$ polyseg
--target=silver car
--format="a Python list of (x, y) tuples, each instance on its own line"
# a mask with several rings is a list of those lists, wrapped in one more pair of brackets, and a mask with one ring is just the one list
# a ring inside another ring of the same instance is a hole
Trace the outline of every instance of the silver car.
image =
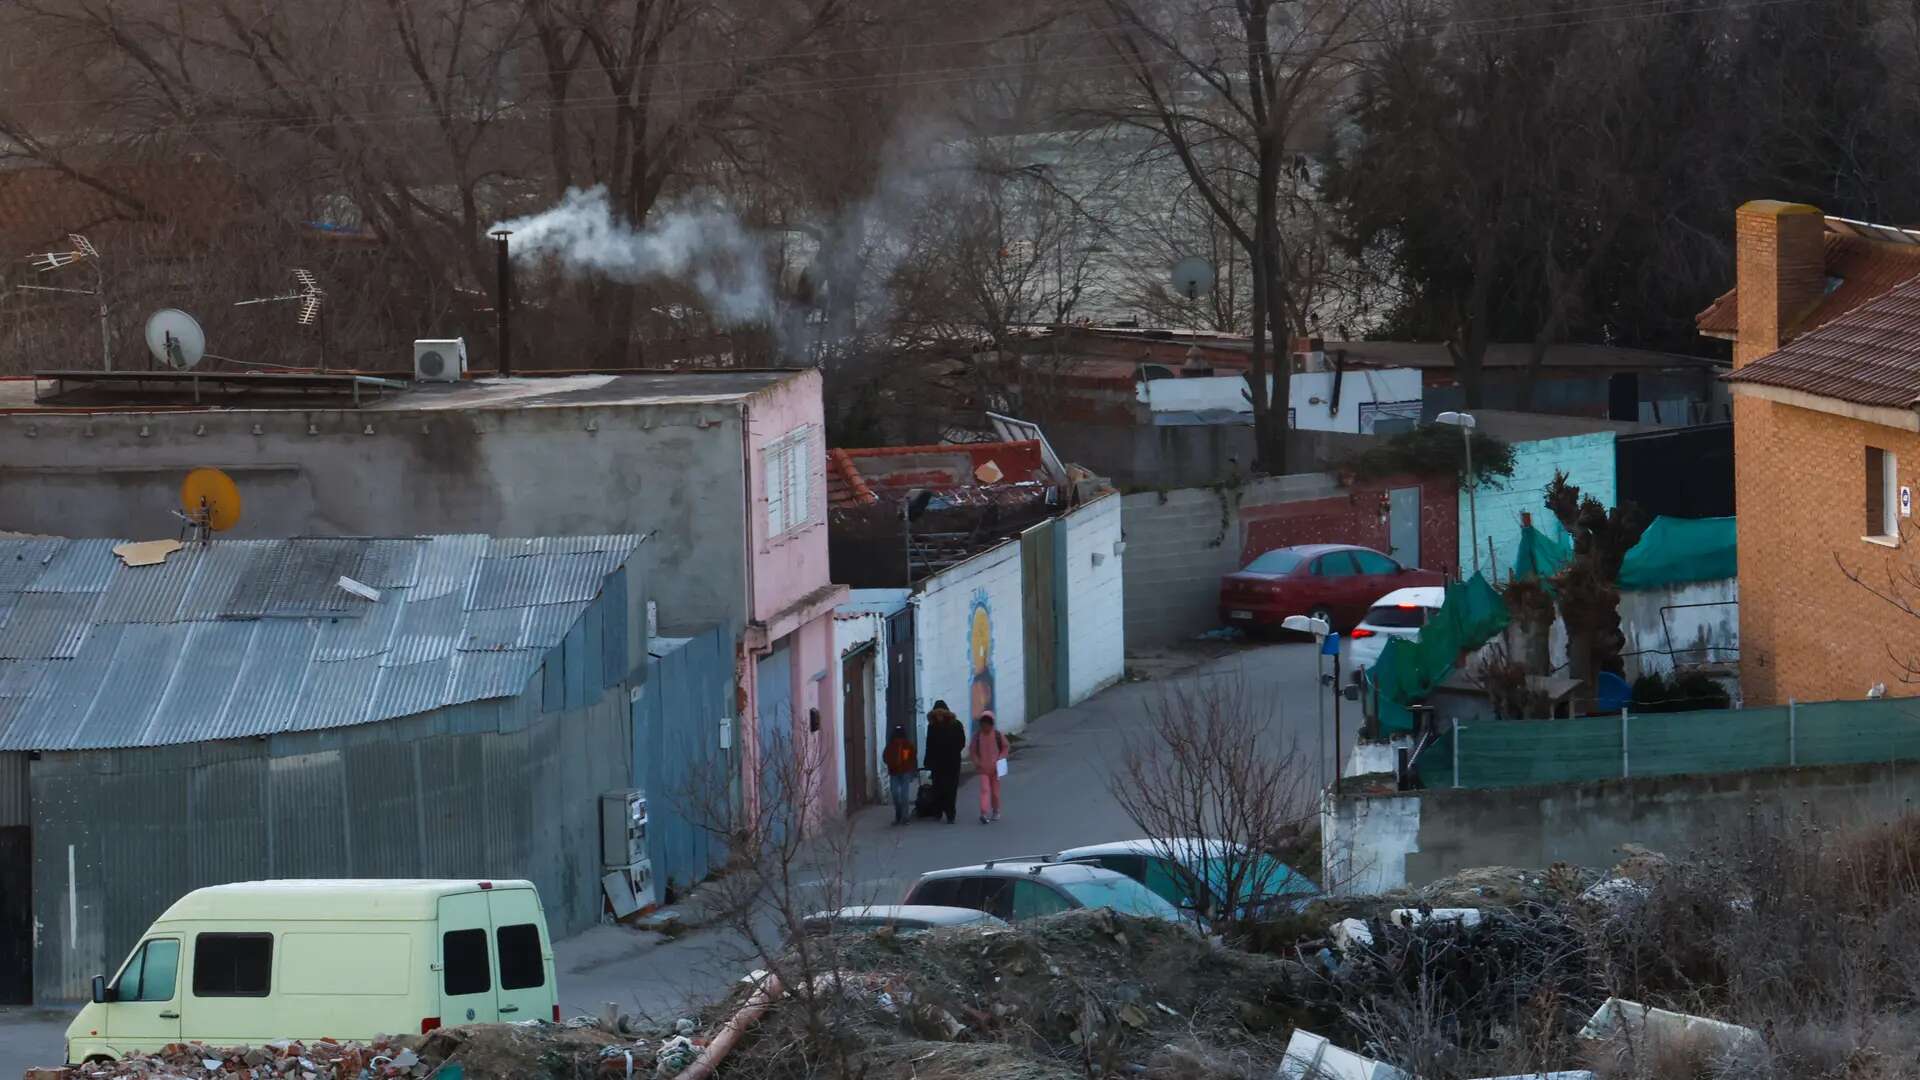
[(936, 871), (923, 875), (910, 889), (904, 901), (910, 905), (927, 904), (972, 908), (1012, 922), (1080, 908), (1108, 908), (1124, 914), (1180, 922), (1184, 916), (1172, 905), (1130, 877), (1089, 864), (1016, 860), (995, 862)]
[(867, 930), (885, 927), (904, 932), (916, 932), (947, 927), (1005, 928), (1007, 923), (981, 910), (959, 907), (905, 904), (854, 906), (815, 913), (804, 920), (803, 929), (810, 934), (842, 930)]

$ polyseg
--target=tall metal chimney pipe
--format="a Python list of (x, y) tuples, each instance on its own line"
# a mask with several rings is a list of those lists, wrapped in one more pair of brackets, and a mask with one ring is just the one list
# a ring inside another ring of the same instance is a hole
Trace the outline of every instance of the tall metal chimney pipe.
[(512, 374), (510, 322), (512, 280), (511, 275), (509, 245), (510, 231), (502, 230), (491, 234), (496, 242), (497, 283), (496, 292), (497, 336), (497, 371), (503, 378)]

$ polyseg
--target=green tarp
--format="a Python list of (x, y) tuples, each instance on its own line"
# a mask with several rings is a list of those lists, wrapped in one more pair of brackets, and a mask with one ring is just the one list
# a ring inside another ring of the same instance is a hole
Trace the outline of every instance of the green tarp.
[[(1732, 517), (1689, 519), (1657, 516), (1623, 559), (1619, 582), (1622, 590), (1642, 590), (1672, 585), (1737, 577), (1736, 519)], [(1530, 526), (1523, 528), (1512, 573), (1513, 578), (1548, 578), (1559, 571), (1571, 557), (1571, 547), (1564, 538), (1551, 537)]]
[(1452, 670), (1461, 653), (1476, 649), (1503, 630), (1509, 621), (1509, 612), (1503, 600), (1480, 574), (1471, 579), (1447, 585), (1442, 606), (1414, 639), (1396, 638), (1389, 641), (1372, 670), (1372, 680), (1378, 693), (1378, 717), (1381, 728), (1387, 733), (1412, 731), (1413, 723), (1406, 706), (1424, 699)]

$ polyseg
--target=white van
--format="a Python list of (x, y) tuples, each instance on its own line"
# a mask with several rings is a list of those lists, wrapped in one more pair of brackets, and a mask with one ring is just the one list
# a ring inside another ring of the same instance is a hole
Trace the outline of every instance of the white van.
[(360, 1040), (465, 1023), (559, 1018), (551, 943), (537, 891), (529, 881), (418, 880), (289, 880), (238, 883), (198, 889), (175, 902), (147, 931), (114, 977), (94, 976), (91, 1000), (67, 1029), (68, 1063), (115, 1058), (185, 1040), (214, 1046), (255, 1045), (282, 1039)]

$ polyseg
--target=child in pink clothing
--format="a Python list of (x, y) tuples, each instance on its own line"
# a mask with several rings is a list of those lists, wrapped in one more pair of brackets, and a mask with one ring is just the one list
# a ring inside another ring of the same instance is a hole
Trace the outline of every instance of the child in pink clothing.
[(968, 745), (968, 755), (980, 781), (980, 821), (983, 825), (999, 818), (1001, 809), (1001, 780), (998, 767), (1000, 761), (1007, 757), (1010, 749), (1007, 739), (997, 731), (996, 720), (991, 712), (983, 712), (976, 722), (976, 730)]

